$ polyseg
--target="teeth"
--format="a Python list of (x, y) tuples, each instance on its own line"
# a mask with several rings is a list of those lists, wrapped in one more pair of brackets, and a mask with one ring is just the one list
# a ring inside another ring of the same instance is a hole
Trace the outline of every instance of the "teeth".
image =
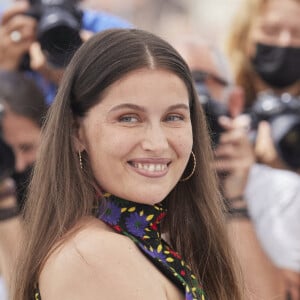
[(146, 170), (151, 172), (155, 172), (164, 171), (167, 167), (167, 165), (165, 164), (145, 164), (139, 163), (135, 163), (132, 165), (136, 168)]

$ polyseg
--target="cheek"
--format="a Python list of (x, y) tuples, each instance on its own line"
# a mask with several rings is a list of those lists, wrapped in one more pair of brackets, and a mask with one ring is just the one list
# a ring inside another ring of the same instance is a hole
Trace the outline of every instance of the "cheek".
[(132, 148), (135, 142), (135, 134), (134, 136), (127, 134), (121, 134), (120, 129), (114, 130), (107, 130), (103, 128), (92, 134), (87, 137), (86, 149), (91, 161), (92, 165), (97, 164), (97, 169), (100, 165), (105, 166), (109, 161), (109, 164), (122, 160), (128, 154)]
[(175, 143), (178, 154), (179, 155), (185, 157), (189, 157), (192, 150), (193, 144), (193, 137), (192, 132), (193, 131), (189, 130), (184, 133), (176, 135), (174, 135), (173, 145)]

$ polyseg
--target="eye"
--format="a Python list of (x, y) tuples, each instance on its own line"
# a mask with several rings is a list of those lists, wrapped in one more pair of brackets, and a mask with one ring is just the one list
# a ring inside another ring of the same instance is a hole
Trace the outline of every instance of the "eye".
[(120, 117), (119, 118), (119, 122), (126, 123), (135, 123), (139, 122), (139, 120), (138, 116), (134, 115), (124, 115)]
[(184, 116), (177, 114), (169, 114), (168, 116), (167, 114), (166, 121), (169, 122), (174, 122), (183, 121), (185, 119)]
[(30, 144), (23, 144), (20, 146), (20, 150), (24, 153), (28, 153), (31, 152), (34, 148), (34, 146)]

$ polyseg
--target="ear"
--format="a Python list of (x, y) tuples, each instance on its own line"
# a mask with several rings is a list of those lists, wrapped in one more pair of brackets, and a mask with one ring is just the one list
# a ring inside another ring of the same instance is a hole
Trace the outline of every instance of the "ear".
[(234, 86), (231, 91), (230, 96), (229, 94), (228, 105), (229, 112), (231, 116), (231, 117), (235, 118), (236, 117), (242, 113), (244, 109), (245, 101), (244, 92), (242, 88), (238, 86)]
[(86, 146), (85, 140), (84, 129), (83, 125), (82, 120), (78, 119), (75, 119), (73, 125), (73, 141), (76, 152), (81, 152), (85, 150), (86, 150)]

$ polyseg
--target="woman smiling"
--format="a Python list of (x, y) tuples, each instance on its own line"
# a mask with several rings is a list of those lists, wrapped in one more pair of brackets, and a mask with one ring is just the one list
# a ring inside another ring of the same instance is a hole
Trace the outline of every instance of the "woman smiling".
[(212, 157), (205, 119), (200, 106), (189, 69), (177, 52), (163, 40), (142, 30), (111, 30), (94, 36), (79, 49), (66, 71), (56, 99), (50, 110), (42, 138), (42, 146), (35, 170), (25, 213), (28, 234), (19, 262), (14, 300), (31, 299), (35, 291), (35, 299), (124, 299), (164, 300), (195, 299), (241, 299), (234, 263), (225, 230), (222, 206), (215, 179), (210, 167)]

